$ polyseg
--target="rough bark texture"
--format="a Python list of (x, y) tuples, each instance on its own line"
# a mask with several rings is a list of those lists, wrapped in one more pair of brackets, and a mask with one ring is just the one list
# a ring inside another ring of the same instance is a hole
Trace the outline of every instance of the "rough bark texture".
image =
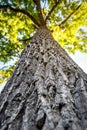
[(63, 49), (59, 46), (57, 42), (53, 39), (49, 30), (45, 28), (42, 28), (37, 31), (32, 40), (30, 44), (26, 46), (25, 50), (22, 52), (21, 57), (18, 64), (15, 69), (13, 74), (10, 79), (7, 83), (4, 89), (1, 94), (0, 99), (0, 130), (87, 130), (87, 76), (72, 60)]

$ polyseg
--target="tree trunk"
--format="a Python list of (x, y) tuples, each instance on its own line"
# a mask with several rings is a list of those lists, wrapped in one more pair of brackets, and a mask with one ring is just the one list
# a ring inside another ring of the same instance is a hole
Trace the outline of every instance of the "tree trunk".
[(0, 99), (0, 130), (87, 130), (87, 76), (74, 62), (53, 38), (50, 32), (47, 28), (43, 27), (41, 27), (36, 33), (33, 37), (30, 44), (28, 44), (23, 52), (22, 51), (21, 57), (10, 79), (7, 83), (4, 89), (1, 94)]

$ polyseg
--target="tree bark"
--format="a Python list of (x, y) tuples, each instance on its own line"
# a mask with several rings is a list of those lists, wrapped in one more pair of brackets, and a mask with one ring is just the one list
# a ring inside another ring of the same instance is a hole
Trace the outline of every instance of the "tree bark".
[(11, 77), (7, 83), (5, 87), (0, 96), (0, 130), (87, 130), (87, 76), (80, 68), (68, 55), (61, 47), (53, 38), (49, 30), (45, 27), (41, 27), (36, 33), (33, 37), (30, 44), (27, 45), (25, 49), (22, 53), (19, 61)]

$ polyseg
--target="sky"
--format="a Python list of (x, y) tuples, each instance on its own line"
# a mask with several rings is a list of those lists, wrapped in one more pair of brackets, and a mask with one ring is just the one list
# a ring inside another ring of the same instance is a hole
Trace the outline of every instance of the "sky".
[(72, 59), (81, 67), (83, 71), (87, 74), (87, 54), (86, 53), (82, 53), (78, 51), (77, 51), (75, 55), (71, 54), (69, 54)]
[[(85, 73), (87, 73), (87, 54), (86, 53), (82, 53), (78, 51), (73, 55), (74, 54), (69, 54), (72, 59), (80, 66)], [(0, 86), (0, 92), (1, 92), (5, 84), (5, 83), (1, 85)]]

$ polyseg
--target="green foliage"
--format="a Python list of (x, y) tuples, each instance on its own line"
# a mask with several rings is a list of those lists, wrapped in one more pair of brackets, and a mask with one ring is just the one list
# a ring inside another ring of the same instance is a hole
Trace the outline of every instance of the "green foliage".
[(0, 68), (0, 84), (5, 83), (3, 82), (7, 81), (8, 77), (9, 78), (13, 71), (15, 65), (13, 65), (11, 66), (2, 68), (1, 70)]
[[(37, 7), (34, 1), (32, 0), (0, 0), (0, 60), (2, 62), (5, 64), (11, 60), (15, 58), (18, 58), (21, 52), (24, 48), (29, 42), (29, 40), (33, 35), (35, 32), (37, 27), (34, 21), (37, 21), (38, 24), (40, 24), (40, 19), (38, 13)], [(74, 53), (78, 50), (80, 50), (82, 52), (87, 52), (87, 4), (86, 0), (80, 1), (82, 0), (59, 0), (59, 3), (58, 2), (58, 0), (40, 0), (41, 5), (41, 9), (44, 19), (46, 19), (46, 23), (49, 29), (52, 30), (53, 30), (53, 35), (55, 39), (59, 42), (59, 44), (70, 52)], [(14, 66), (15, 65), (4, 68), (1, 68), (0, 73), (0, 83), (1, 83), (7, 80), (7, 79), (10, 75), (11, 74), (14, 67)], [(8, 6), (8, 5), (13, 8), (13, 10), (10, 8), (9, 7), (3, 8), (1, 6)], [(55, 9), (50, 13), (49, 13), (52, 9), (53, 8)], [(23, 10), (21, 11), (17, 11), (17, 9)], [(26, 15), (26, 11), (27, 13), (31, 16)], [(32, 16), (34, 20), (32, 21), (31, 15)]]
[[(58, 27), (58, 22), (57, 24), (51, 23), (52, 25), (51, 24), (51, 29), (55, 30), (54, 31), (53, 36), (54, 34), (55, 39), (61, 44), (61, 46), (68, 50), (70, 52), (74, 53), (78, 50), (82, 52), (87, 52), (87, 16), (87, 3), (85, 2), (83, 3), (82, 3), (79, 9), (63, 24), (60, 24), (62, 25)], [(82, 33), (81, 35), (81, 27), (85, 27), (82, 29)], [(83, 35), (83, 39), (82, 36), (80, 36)], [(73, 11), (72, 9), (71, 12)], [(86, 30), (86, 31), (83, 31), (84, 30)], [(66, 15), (65, 17), (67, 17)]]
[(11, 12), (8, 16), (5, 12), (3, 14), (1, 11), (0, 24), (0, 61), (6, 62), (10, 60), (11, 58), (15, 56), (19, 56), (20, 51), (25, 47), (26, 43), (20, 42), (21, 39), (29, 38), (31, 34), (32, 33), (34, 32), (34, 28), (32, 24), (32, 21), (27, 19), (24, 15), (23, 17), (21, 13), (20, 15), (20, 13), (15, 16), (14, 13), (12, 16)]

